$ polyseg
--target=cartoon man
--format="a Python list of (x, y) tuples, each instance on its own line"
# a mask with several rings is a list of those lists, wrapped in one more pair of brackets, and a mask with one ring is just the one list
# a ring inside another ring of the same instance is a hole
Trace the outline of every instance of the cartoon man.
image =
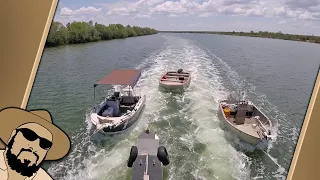
[(66, 156), (70, 148), (70, 140), (66, 134), (52, 123), (51, 116), (49, 112), (45, 110), (38, 110), (28, 111), (17, 108), (6, 108), (0, 111), (0, 138), (6, 146), (5, 150), (2, 148), (0, 143), (0, 165), (0, 180), (49, 180), (53, 179), (40, 167), (45, 160), (57, 160)]

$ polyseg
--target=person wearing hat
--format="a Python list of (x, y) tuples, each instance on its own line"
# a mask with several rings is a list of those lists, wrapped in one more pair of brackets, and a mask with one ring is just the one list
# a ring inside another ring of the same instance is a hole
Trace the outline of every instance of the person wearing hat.
[(45, 110), (35, 110), (29, 111), (18, 108), (5, 108), (0, 111), (0, 138), (5, 145), (3, 148), (0, 140), (0, 180), (49, 180), (53, 179), (40, 167), (45, 160), (58, 160), (66, 156), (70, 149), (70, 141), (67, 135), (59, 128), (52, 123), (51, 116), (49, 112)]

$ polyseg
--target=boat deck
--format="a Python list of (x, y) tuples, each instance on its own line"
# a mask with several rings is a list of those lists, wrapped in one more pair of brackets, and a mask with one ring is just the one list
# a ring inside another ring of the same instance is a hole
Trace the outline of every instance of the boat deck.
[(157, 152), (159, 145), (159, 139), (155, 139), (155, 135), (154, 133), (150, 133), (148, 134), (144, 133), (139, 136), (139, 139), (137, 144), (138, 150), (138, 156), (133, 165), (133, 171), (132, 180), (142, 180), (144, 176), (145, 175), (149, 176), (149, 180), (163, 180), (162, 165), (158, 158), (157, 157)]
[(185, 83), (186, 82), (182, 82), (177, 80), (161, 80), (162, 85), (163, 84), (170, 85), (181, 85)]
[(163, 180), (163, 175), (162, 170), (161, 163), (158, 159), (156, 155), (138, 155), (137, 159), (134, 161), (133, 168), (132, 180), (142, 180), (145, 174), (148, 175), (150, 180)]
[(245, 123), (243, 124), (235, 124), (235, 122), (234, 124), (235, 118), (231, 116), (232, 117), (227, 118), (228, 121), (232, 123), (235, 127), (241, 131), (246, 133), (250, 135), (255, 137), (260, 138), (259, 134), (258, 133), (259, 129), (256, 125), (256, 127), (253, 127), (253, 124), (256, 124), (257, 126), (256, 122), (253, 117), (245, 118)]
[(173, 86), (177, 85), (175, 86), (183, 85), (187, 84), (190, 78), (189, 76), (185, 76), (184, 79), (185, 80), (179, 80), (180, 75), (179, 77), (178, 75), (176, 76), (170, 75), (165, 75), (165, 77), (167, 78), (163, 79), (164, 78), (160, 79), (160, 83), (168, 85), (173, 85)]
[(146, 154), (144, 153), (151, 155), (157, 155), (157, 148), (159, 145), (159, 140), (151, 139), (140, 139), (137, 144), (137, 146), (139, 149), (139, 154)]
[(188, 77), (190, 76), (190, 73), (182, 73), (172, 72), (168, 72), (167, 71), (166, 76), (179, 77), (181, 76)]

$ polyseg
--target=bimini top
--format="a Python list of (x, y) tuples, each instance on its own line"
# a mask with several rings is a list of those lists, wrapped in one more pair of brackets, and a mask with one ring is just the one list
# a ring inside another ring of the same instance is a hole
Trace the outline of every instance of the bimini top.
[(94, 86), (96, 86), (100, 84), (119, 85), (128, 85), (132, 87), (134, 87), (139, 79), (141, 75), (141, 71), (140, 70), (132, 69), (124, 69), (120, 70), (114, 70), (106, 76), (97, 82)]

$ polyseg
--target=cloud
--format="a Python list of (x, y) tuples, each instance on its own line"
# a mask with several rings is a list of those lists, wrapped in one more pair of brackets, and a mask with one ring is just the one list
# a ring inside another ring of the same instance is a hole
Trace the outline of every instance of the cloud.
[[(296, 28), (296, 24), (300, 24), (300, 29), (306, 27), (315, 31), (320, 29), (320, 0), (134, 0), (115, 0), (117, 1), (102, 3), (96, 3), (92, 2), (89, 6), (83, 6), (80, 8), (73, 8), (63, 5), (60, 0), (58, 12), (59, 17), (55, 18), (64, 21), (86, 21), (91, 20), (108, 23), (121, 22), (128, 24), (136, 23), (145, 26), (151, 24), (162, 29), (171, 28), (170, 24), (176, 24), (176, 30), (183, 27), (187, 28), (202, 28), (213, 29), (221, 26), (204, 25), (207, 24), (212, 24), (213, 20), (220, 24), (225, 24), (229, 23), (228, 27), (241, 29), (256, 28), (264, 28), (269, 29), (271, 22), (274, 28), (278, 32), (280, 27), (289, 30), (288, 26)], [(195, 24), (198, 21), (204, 22)], [(239, 22), (236, 24), (231, 24), (235, 22)]]
[(65, 4), (59, 2), (57, 9), (55, 14), (54, 21), (58, 21), (65, 25), (70, 22), (77, 21), (83, 21), (87, 22), (91, 20), (101, 19), (105, 18), (100, 14), (103, 12), (102, 8), (98, 8), (91, 6), (78, 8), (74, 8), (66, 7)]
[(97, 8), (90, 6), (88, 7), (82, 7), (78, 9), (74, 10), (70, 9), (66, 7), (61, 8), (60, 12), (60, 16), (70, 16), (81, 15), (90, 14), (88, 15), (93, 14), (97, 14), (103, 10), (101, 8)]
[(143, 14), (138, 14), (134, 17), (139, 18), (151, 18), (151, 15)]
[(318, 0), (285, 0), (282, 6), (280, 7), (275, 8), (274, 14), (277, 16), (281, 16), (286, 18), (290, 18), (304, 20), (312, 20), (319, 21), (320, 19), (320, 1)]
[(201, 17), (208, 17), (212, 16), (212, 13), (202, 13), (198, 16)]
[(87, 14), (98, 14), (104, 10), (106, 16), (123, 16), (146, 17), (151, 17), (157, 15), (166, 15), (170, 17), (185, 15), (197, 15), (200, 17), (208, 17), (214, 14), (217, 15), (221, 14), (254, 17), (276, 17), (291, 18), (305, 20), (320, 20), (320, 0), (208, 0), (204, 1), (190, 0), (180, 0), (176, 1), (168, 0), (139, 0), (135, 2), (119, 0), (118, 2), (101, 4), (94, 4), (100, 7), (100, 8), (91, 7), (93, 6), (78, 8), (80, 9), (72, 10), (67, 7), (62, 7), (60, 11), (60, 16), (73, 16)]
[(320, 5), (320, 1), (318, 0), (287, 0), (285, 3), (285, 5), (289, 7), (291, 9), (304, 9), (308, 10), (309, 8), (316, 7)]
[(167, 1), (161, 4), (158, 4), (156, 7), (152, 8), (151, 7), (151, 12), (161, 14), (174, 14), (187, 13), (188, 11), (188, 9), (187, 8), (183, 6), (183, 4), (179, 2)]
[(320, 19), (320, 13), (318, 12), (311, 12), (307, 10), (295, 10), (285, 7), (279, 7), (281, 8), (276, 8), (274, 11), (274, 15), (280, 17), (290, 18), (304, 20), (312, 20), (319, 21)]
[(254, 0), (224, 0), (222, 4), (225, 6), (236, 5), (249, 4), (254, 2)]
[(135, 17), (151, 17), (151, 13), (152, 14), (150, 10), (151, 7), (163, 2), (163, 0), (140, 0), (136, 2), (121, 1), (112, 5), (114, 7), (113, 8), (109, 6), (105, 8), (109, 11), (106, 14), (106, 15), (111, 16), (126, 16), (135, 15)]
[(123, 15), (127, 16), (128, 15), (137, 14), (139, 11), (135, 8), (131, 8), (119, 7), (121, 8), (116, 8), (111, 10), (107, 12), (107, 15)]
[(284, 20), (282, 20), (277, 23), (282, 24), (286, 24), (288, 22)]
[(168, 17), (177, 17), (177, 15), (175, 14), (169, 14)]
[(265, 4), (260, 1), (252, 0), (210, 0), (202, 2), (190, 0), (171, 1), (155, 0), (142, 0), (130, 3), (123, 1), (119, 3), (127, 5), (125, 6), (117, 7), (114, 5), (115, 8), (108, 7), (107, 15), (134, 15), (138, 13), (146, 14), (150, 16), (153, 15), (167, 15), (171, 17), (174, 15), (189, 15), (200, 14), (200, 17), (207, 17), (213, 13), (220, 14), (232, 14), (244, 16), (266, 16), (269, 9), (263, 5)]

